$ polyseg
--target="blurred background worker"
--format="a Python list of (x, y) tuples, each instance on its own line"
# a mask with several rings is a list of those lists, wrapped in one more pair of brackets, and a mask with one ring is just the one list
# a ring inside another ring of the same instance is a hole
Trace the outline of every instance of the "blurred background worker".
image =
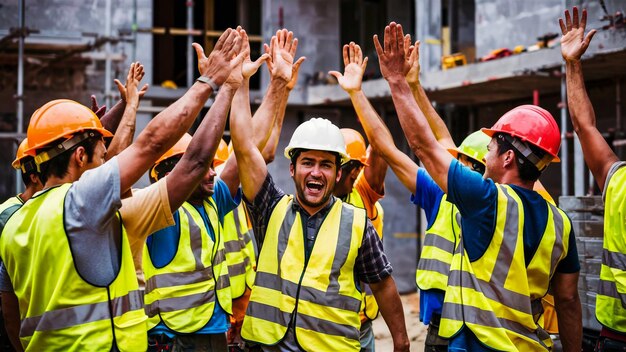
[(595, 351), (626, 351), (626, 309), (624, 303), (626, 299), (626, 268), (624, 259), (626, 255), (626, 244), (624, 240), (626, 232), (624, 217), (626, 206), (626, 163), (618, 158), (597, 128), (595, 112), (586, 91), (581, 62), (581, 58), (589, 46), (591, 40), (596, 33), (595, 29), (586, 34), (587, 13), (584, 9), (580, 18), (578, 8), (574, 7), (571, 15), (567, 9), (564, 14), (565, 20), (559, 19), (562, 34), (561, 43), (561, 51), (566, 67), (567, 94), (569, 111), (574, 128), (580, 140), (586, 163), (603, 193), (603, 200), (605, 205), (603, 249), (600, 282), (596, 299), (596, 318), (603, 325)]
[[(367, 148), (363, 137), (357, 130), (346, 128), (340, 129), (346, 143), (346, 152), (350, 159), (341, 166), (342, 174), (334, 189), (333, 194), (344, 202), (366, 210), (367, 215), (381, 240), (383, 239), (383, 227), (384, 215), (382, 207), (378, 201), (384, 197), (384, 183), (387, 167), (386, 162), (371, 148)], [(379, 307), (368, 284), (361, 283), (362, 297), (362, 308), (360, 312), (361, 322), (361, 345), (362, 351), (375, 351), (374, 333), (372, 327), (372, 321), (378, 316)]]

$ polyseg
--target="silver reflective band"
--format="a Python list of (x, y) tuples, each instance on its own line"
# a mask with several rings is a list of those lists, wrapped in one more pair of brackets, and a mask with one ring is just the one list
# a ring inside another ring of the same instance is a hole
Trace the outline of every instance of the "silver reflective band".
[(150, 318), (160, 313), (178, 311), (198, 307), (204, 304), (207, 304), (215, 301), (215, 291), (213, 290), (181, 297), (166, 298), (154, 302), (145, 306), (146, 312)]
[(150, 277), (146, 282), (145, 294), (152, 292), (155, 288), (160, 288), (187, 285), (205, 281), (213, 280), (212, 266), (199, 271), (176, 273), (172, 273), (160, 274)]
[(114, 317), (120, 316), (127, 312), (142, 309), (143, 305), (143, 292), (138, 290), (134, 290), (123, 296), (115, 298), (110, 302), (112, 307), (110, 311), (109, 301), (58, 309), (46, 312), (42, 315), (26, 318), (21, 321), (20, 332), (20, 337), (26, 337), (31, 336), (37, 331), (46, 331), (57, 330), (79, 325), (98, 321), (111, 319), (111, 312)]

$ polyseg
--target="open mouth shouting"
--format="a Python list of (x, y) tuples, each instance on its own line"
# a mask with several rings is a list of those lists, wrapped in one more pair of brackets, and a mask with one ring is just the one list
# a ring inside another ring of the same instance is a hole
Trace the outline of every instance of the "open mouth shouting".
[(306, 190), (305, 190), (307, 194), (308, 195), (312, 197), (318, 197), (322, 195), (323, 195), (324, 183), (320, 180), (310, 180), (306, 182)]

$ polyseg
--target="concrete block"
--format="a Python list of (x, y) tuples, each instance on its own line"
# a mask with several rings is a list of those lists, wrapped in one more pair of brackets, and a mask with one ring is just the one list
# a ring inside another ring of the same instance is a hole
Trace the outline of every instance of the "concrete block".
[(572, 220), (572, 229), (577, 237), (603, 237), (604, 231), (604, 225), (603, 221), (593, 220)]

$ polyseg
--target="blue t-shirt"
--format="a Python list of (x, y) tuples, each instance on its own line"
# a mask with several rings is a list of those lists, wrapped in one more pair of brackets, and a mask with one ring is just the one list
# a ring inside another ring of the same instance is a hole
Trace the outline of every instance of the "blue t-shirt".
[[(162, 267), (170, 263), (176, 255), (179, 239), (180, 229), (178, 212), (174, 212), (175, 225), (160, 230), (148, 237), (146, 245), (153, 263), (157, 267)], [(221, 179), (216, 179), (214, 190), (212, 197), (216, 205), (220, 223), (223, 224), (224, 216), (238, 206), (241, 201), (241, 190), (238, 190), (237, 194), (233, 199), (227, 186)], [(217, 334), (226, 332), (230, 324), (226, 313), (219, 304), (216, 304), (210, 321), (201, 329), (196, 332), (196, 334)], [(208, 215), (202, 205), (198, 206), (194, 206), (204, 220), (204, 224), (211, 239), (215, 241), (215, 235), (209, 221)], [(161, 322), (148, 332), (150, 335), (165, 334), (170, 337), (175, 337), (174, 333)]]
[[(497, 185), (490, 179), (483, 179), (481, 175), (464, 166), (457, 160), (453, 160), (450, 165), (448, 176), (448, 200), (457, 206), (462, 216), (462, 232), (466, 239), (464, 243), (468, 258), (472, 262), (477, 260), (483, 255), (492, 239), (496, 224), (497, 198)], [(547, 203), (537, 192), (513, 185), (509, 185), (521, 199), (525, 218), (523, 232), (524, 251), (526, 266), (529, 263), (536, 251), (546, 227), (548, 219)], [(580, 267), (573, 228), (569, 240), (568, 254), (557, 266), (556, 271), (562, 273), (571, 273), (578, 272)], [(450, 349), (466, 345), (466, 339), (476, 339), (472, 334), (466, 335), (460, 334), (450, 339)]]
[[(416, 194), (411, 195), (410, 199), (412, 203), (422, 208), (425, 212), (427, 223), (427, 229), (432, 226), (437, 216), (442, 199), (445, 194), (424, 168), (419, 168), (416, 177)], [(445, 291), (434, 289), (428, 290), (420, 290), (420, 319), (426, 326), (430, 323), (433, 313), (441, 315), (445, 293)]]

